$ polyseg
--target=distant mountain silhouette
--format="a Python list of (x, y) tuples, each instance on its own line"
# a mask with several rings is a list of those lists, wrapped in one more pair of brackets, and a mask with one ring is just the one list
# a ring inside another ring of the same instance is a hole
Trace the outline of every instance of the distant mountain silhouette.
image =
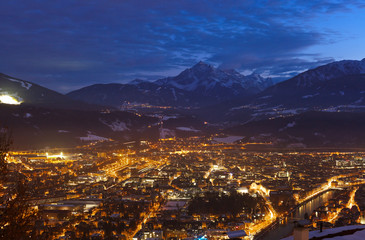
[(244, 76), (233, 70), (221, 70), (202, 62), (199, 62), (191, 68), (185, 70), (175, 77), (170, 77), (150, 82), (139, 80), (132, 81), (128, 84), (97, 84), (73, 91), (66, 95), (74, 99), (96, 104), (118, 107), (127, 102), (144, 104), (180, 107), (199, 107), (217, 104), (240, 96), (252, 95), (257, 93), (272, 85), (271, 79), (264, 78), (259, 75), (255, 74)]

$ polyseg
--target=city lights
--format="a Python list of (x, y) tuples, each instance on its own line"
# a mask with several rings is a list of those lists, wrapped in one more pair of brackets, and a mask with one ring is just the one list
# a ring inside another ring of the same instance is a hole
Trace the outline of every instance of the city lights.
[[(66, 149), (49, 149), (42, 151), (9, 152), (7, 159), (13, 170), (25, 175), (29, 182), (36, 182), (32, 197), (39, 200), (34, 203), (40, 213), (52, 223), (70, 221), (72, 225), (64, 225), (61, 232), (54, 235), (60, 237), (71, 231), (80, 234), (76, 226), (84, 222), (90, 227), (108, 219), (112, 222), (122, 221), (134, 223), (123, 226), (121, 234), (128, 239), (144, 239), (149, 237), (176, 236), (183, 238), (202, 236), (207, 239), (228, 239), (227, 231), (236, 234), (243, 232), (248, 235), (244, 239), (253, 239), (275, 230), (279, 223), (289, 217), (292, 212), (308, 204), (314, 199), (329, 191), (339, 191), (338, 200), (333, 200), (316, 213), (309, 216), (313, 227), (318, 227), (318, 221), (325, 221), (329, 224), (338, 223), (345, 216), (352, 216), (349, 209), (355, 213), (359, 206), (355, 195), (359, 191), (361, 184), (365, 184), (365, 153), (309, 153), (303, 152), (275, 153), (247, 152), (242, 148), (243, 144), (225, 143), (213, 143), (208, 139), (196, 137), (182, 140), (178, 138), (153, 142), (144, 142), (143, 149), (135, 148), (133, 143), (109, 150), (87, 145), (70, 152)], [(353, 159), (352, 168), (338, 168), (339, 159)], [(250, 199), (252, 205), (240, 206), (238, 202), (234, 204), (230, 202), (241, 198)], [(106, 235), (102, 227), (92, 229), (93, 234)], [(176, 223), (177, 229), (168, 224), (172, 220)], [(180, 232), (181, 226), (192, 231)], [(62, 212), (70, 214), (61, 218)], [(226, 209), (222, 212), (213, 209)], [(117, 234), (116, 227), (112, 234)], [(318, 165), (322, 166), (319, 172)], [(354, 217), (355, 221), (361, 221)]]

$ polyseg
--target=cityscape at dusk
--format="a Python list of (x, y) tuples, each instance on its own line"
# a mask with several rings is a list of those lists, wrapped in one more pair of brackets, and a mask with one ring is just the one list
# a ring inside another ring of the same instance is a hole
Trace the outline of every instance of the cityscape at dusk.
[(365, 2), (360, 0), (267, 1), (175, 0), (122, 0), (88, 1), (4, 0), (0, 5), (0, 239), (13, 240), (212, 240), (227, 239), (264, 240), (365, 239), (365, 47)]

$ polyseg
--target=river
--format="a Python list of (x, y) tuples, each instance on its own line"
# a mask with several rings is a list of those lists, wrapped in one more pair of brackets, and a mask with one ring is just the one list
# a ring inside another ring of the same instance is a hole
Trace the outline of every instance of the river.
[(317, 208), (322, 205), (334, 196), (335, 191), (328, 191), (314, 198), (310, 201), (309, 201), (300, 207), (290, 216), (281, 224), (263, 236), (260, 240), (275, 240), (284, 238), (288, 236), (292, 235), (293, 230), (294, 226), (294, 221), (304, 219), (305, 212), (306, 213), (311, 214), (313, 210)]

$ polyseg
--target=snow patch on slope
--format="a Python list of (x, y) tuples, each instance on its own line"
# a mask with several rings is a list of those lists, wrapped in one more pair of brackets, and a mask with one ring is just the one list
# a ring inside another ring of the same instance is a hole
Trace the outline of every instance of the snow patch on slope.
[(200, 130), (197, 130), (191, 127), (176, 127), (177, 130), (185, 131), (194, 132), (200, 132)]
[(286, 126), (278, 130), (281, 131), (282, 131), (288, 128), (291, 128), (295, 126), (296, 124), (296, 123), (294, 120), (293, 122), (289, 122)]
[(70, 131), (64, 130), (58, 130), (58, 133), (68, 133)]
[(119, 132), (131, 130), (126, 126), (128, 125), (124, 122), (122, 122), (118, 120), (111, 123), (108, 123), (102, 120), (100, 120), (102, 123), (106, 125), (112, 129), (112, 131), (116, 132), (120, 131)]
[(171, 88), (172, 93), (174, 97), (174, 100), (177, 101), (177, 98), (176, 93), (174, 88)]
[(365, 97), (361, 97), (361, 98), (354, 102), (354, 104), (359, 104), (363, 102), (364, 98)]
[(286, 127), (289, 128), (291, 128), (295, 126), (296, 125), (295, 120), (294, 122), (288, 123)]
[(22, 87), (27, 89), (28, 91), (32, 85), (32, 84), (27, 82), (11, 78), (6, 78), (11, 81), (20, 83)]
[(244, 136), (229, 136), (225, 137), (219, 137), (213, 138), (213, 141), (220, 143), (233, 143), (244, 138)]
[(165, 128), (162, 128), (159, 130), (160, 134), (160, 139), (162, 139), (171, 138), (176, 136), (175, 131)]
[(302, 96), (303, 99), (311, 98), (319, 95), (319, 93), (317, 93), (315, 94)]
[(80, 137), (78, 138), (82, 141), (107, 141), (110, 139), (103, 137), (92, 134), (89, 131), (86, 137)]

